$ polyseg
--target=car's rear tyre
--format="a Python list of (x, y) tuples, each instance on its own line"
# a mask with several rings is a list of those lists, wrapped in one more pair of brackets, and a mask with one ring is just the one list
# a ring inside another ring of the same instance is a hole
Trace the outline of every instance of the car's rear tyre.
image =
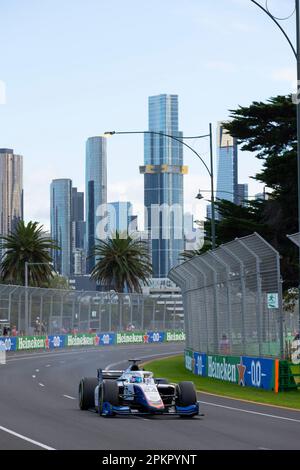
[(98, 411), (100, 415), (104, 414), (105, 409), (104, 408), (108, 404), (110, 405), (110, 409), (105, 411), (108, 411), (107, 416), (115, 414), (111, 411), (111, 406), (119, 406), (119, 389), (118, 385), (115, 381), (109, 380), (104, 380), (99, 387), (99, 406)]
[(81, 410), (85, 410), (96, 407), (95, 406), (94, 393), (95, 389), (98, 384), (98, 379), (93, 377), (94, 378), (85, 378), (81, 379), (79, 386), (79, 407)]
[(176, 404), (179, 406), (187, 406), (194, 405), (197, 401), (197, 397), (195, 388), (193, 382), (187, 381), (183, 381), (185, 382), (180, 382), (177, 387), (177, 397)]

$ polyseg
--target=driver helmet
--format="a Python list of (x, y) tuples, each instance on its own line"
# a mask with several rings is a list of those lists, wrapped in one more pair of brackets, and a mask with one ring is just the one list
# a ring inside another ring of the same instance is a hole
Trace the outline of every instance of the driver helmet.
[(142, 383), (142, 381), (143, 381), (141, 376), (133, 375), (132, 377), (131, 375), (130, 382), (133, 383)]

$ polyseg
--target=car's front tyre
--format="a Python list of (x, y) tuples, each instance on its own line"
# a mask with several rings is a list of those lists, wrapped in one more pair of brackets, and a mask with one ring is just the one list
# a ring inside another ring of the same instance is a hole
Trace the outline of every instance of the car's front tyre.
[(108, 380), (104, 380), (99, 386), (99, 390), (98, 411), (100, 415), (105, 416), (112, 416), (116, 413), (113, 412), (113, 406), (119, 406), (119, 389), (118, 384), (114, 381)]
[(98, 379), (93, 377), (94, 378), (88, 378), (84, 377), (86, 378), (82, 378), (79, 384), (79, 392), (78, 390), (79, 398), (79, 408), (82, 410), (87, 410), (95, 407), (94, 393), (95, 389), (98, 384)]

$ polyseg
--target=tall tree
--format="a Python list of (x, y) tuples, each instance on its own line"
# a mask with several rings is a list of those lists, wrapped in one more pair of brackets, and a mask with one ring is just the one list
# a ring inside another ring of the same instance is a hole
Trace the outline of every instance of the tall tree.
[(91, 274), (92, 279), (97, 281), (108, 287), (112, 288), (121, 293), (127, 288), (129, 292), (141, 292), (141, 284), (148, 284), (148, 280), (152, 273), (152, 269), (149, 256), (147, 249), (147, 242), (135, 239), (127, 234), (117, 232), (112, 237), (105, 240), (97, 240), (93, 255), (98, 260)]
[[(297, 158), (296, 107), (293, 103), (291, 95), (270, 98), (267, 102), (254, 102), (248, 107), (240, 107), (230, 111), (232, 120), (223, 124), (230, 134), (237, 139), (242, 151), (256, 152), (256, 157), (262, 161), (262, 168), (260, 172), (252, 177), (271, 189), (268, 199), (263, 201), (248, 201), (244, 207), (237, 206), (227, 201), (217, 201), (217, 207), (222, 219), (217, 224), (216, 231), (218, 245), (234, 238), (246, 235), (256, 231), (268, 240), (282, 255), (281, 265), (285, 288), (297, 285), (298, 280), (298, 269), (297, 250), (285, 235), (298, 232), (297, 179)], [(210, 222), (205, 224), (208, 238), (210, 234)]]
[(50, 264), (52, 260), (49, 250), (60, 249), (51, 238), (47, 237), (41, 225), (37, 222), (30, 222), (26, 225), (25, 221), (20, 221), (14, 231), (7, 235), (0, 237), (3, 253), (0, 266), (2, 282), (18, 285), (25, 285), (25, 263), (45, 263), (41, 264), (29, 265), (28, 273), (29, 285), (40, 287), (45, 285), (53, 276), (53, 269)]

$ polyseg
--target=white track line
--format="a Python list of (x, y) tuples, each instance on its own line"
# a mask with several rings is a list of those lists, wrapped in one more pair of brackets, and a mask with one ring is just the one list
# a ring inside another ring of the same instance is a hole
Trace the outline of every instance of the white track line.
[(45, 387), (45, 385), (41, 383), (39, 383), (39, 386), (44, 387)]
[(200, 403), (211, 406), (218, 407), (226, 409), (231, 410), (242, 412), (250, 414), (260, 415), (260, 416), (289, 421), (300, 423), (300, 420), (292, 418), (275, 415), (248, 410), (232, 407), (213, 403), (200, 400)]
[(63, 397), (74, 400), (76, 400), (76, 398), (68, 395), (63, 395)]
[[(7, 357), (6, 363), (24, 360), (28, 360), (38, 358), (45, 357), (53, 359), (59, 356), (63, 356), (86, 353), (97, 352), (98, 354), (117, 349), (113, 346), (104, 348), (96, 347), (92, 347), (88, 349), (75, 350), (71, 351), (57, 352), (56, 351), (52, 352), (44, 351), (46, 352), (36, 352), (29, 354), (21, 354), (17, 358), (17, 353), (11, 357)], [(118, 350), (129, 350), (134, 347), (134, 348), (138, 348), (144, 346), (144, 344), (129, 344), (131, 345), (117, 346)], [(183, 348), (174, 352), (170, 352), (170, 354), (178, 354), (183, 353)], [(166, 351), (166, 355), (169, 353)], [(161, 345), (164, 343), (160, 343)]]
[(29, 438), (25, 436), (15, 432), (9, 429), (2, 426), (0, 426), (0, 431), (2, 431), (12, 435), (18, 438), (31, 443), (37, 446), (47, 450), (55, 450), (55, 449), (39, 442)]

